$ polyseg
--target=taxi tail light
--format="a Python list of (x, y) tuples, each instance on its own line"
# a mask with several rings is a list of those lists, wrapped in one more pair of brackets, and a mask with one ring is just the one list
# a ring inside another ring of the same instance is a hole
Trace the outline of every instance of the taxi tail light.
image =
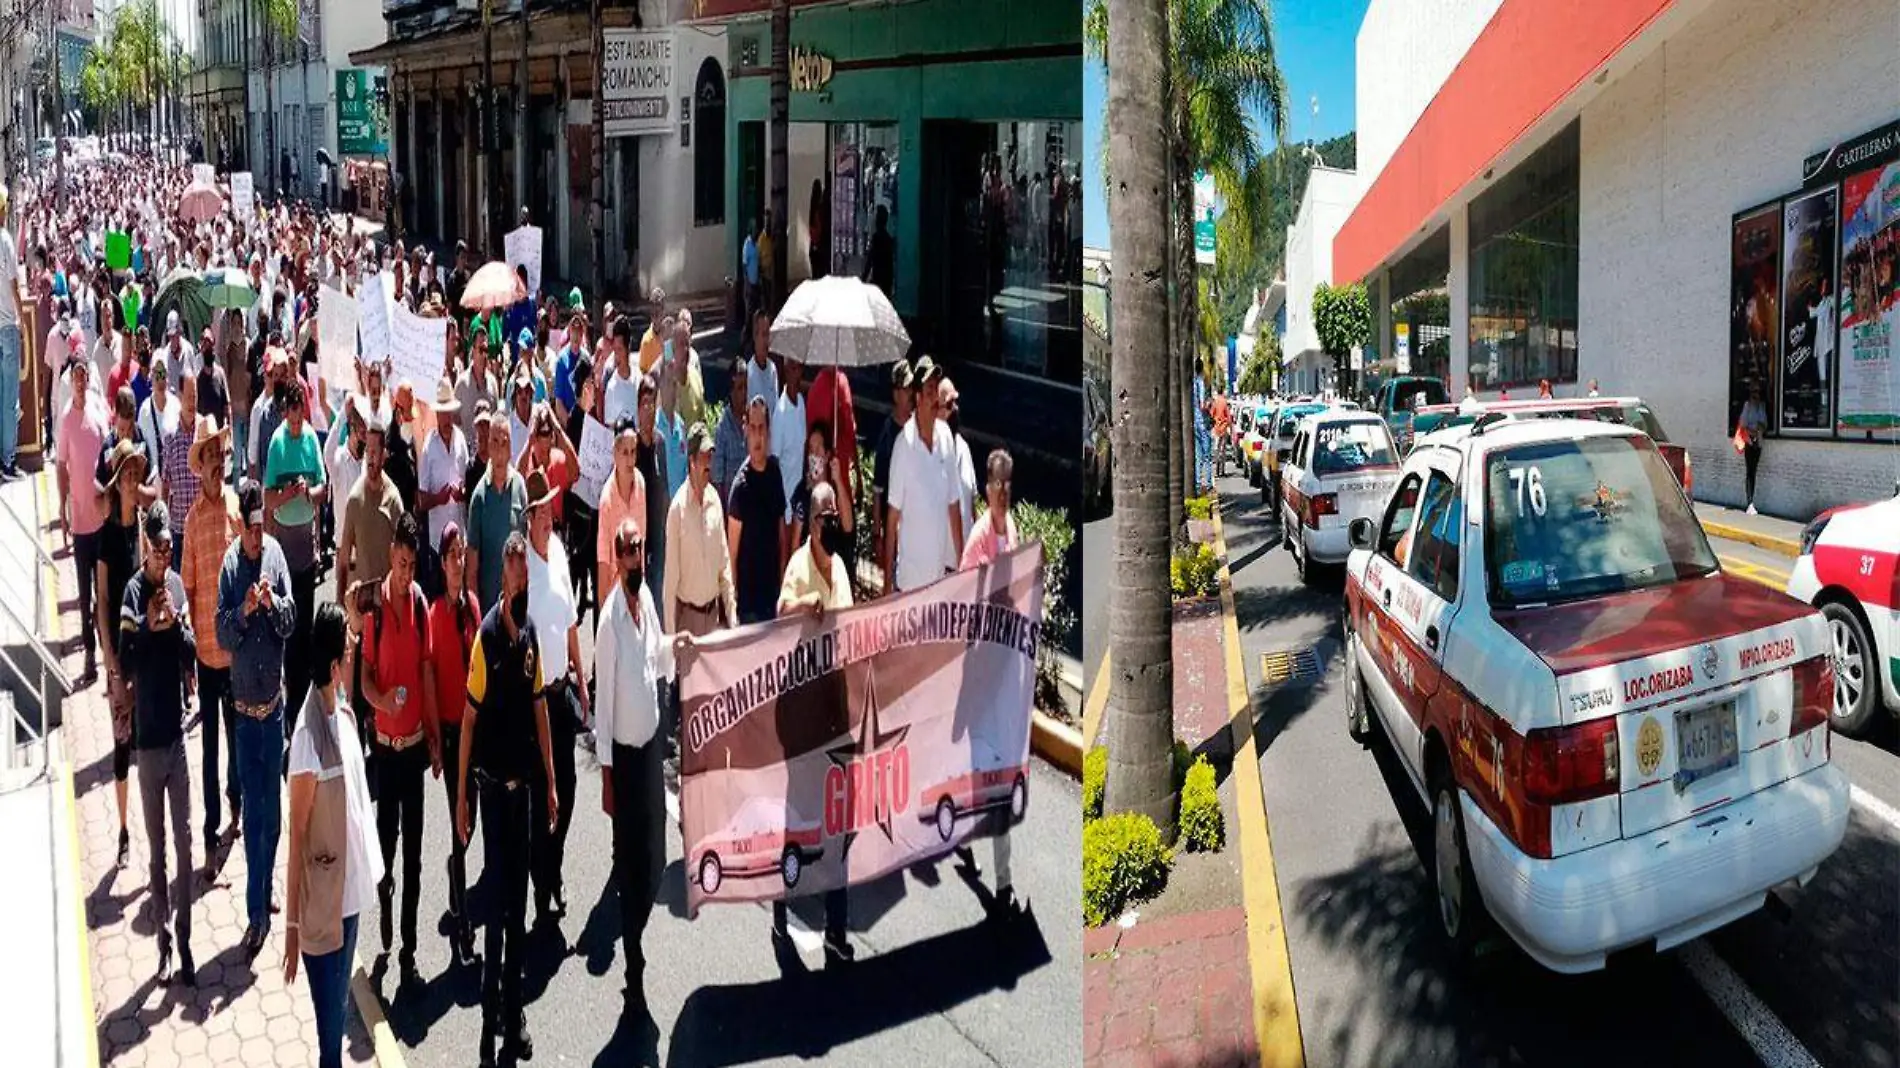
[(1790, 738), (1795, 737), (1808, 730), (1828, 725), (1834, 697), (1835, 678), (1831, 659), (1825, 656), (1818, 656), (1795, 665), (1792, 671), (1794, 686), (1794, 706), (1791, 717)]
[(1337, 494), (1328, 493), (1314, 495), (1307, 497), (1306, 524), (1310, 529), (1318, 529), (1320, 516), (1337, 516)]
[(1693, 461), (1686, 449), (1683, 455), (1683, 488), (1684, 496), (1693, 500), (1694, 479)]
[(1523, 788), (1526, 799), (1536, 805), (1551, 806), (1579, 802), (1618, 793), (1620, 782), (1617, 723), (1614, 715), (1574, 725), (1533, 730), (1525, 738), (1522, 761)]

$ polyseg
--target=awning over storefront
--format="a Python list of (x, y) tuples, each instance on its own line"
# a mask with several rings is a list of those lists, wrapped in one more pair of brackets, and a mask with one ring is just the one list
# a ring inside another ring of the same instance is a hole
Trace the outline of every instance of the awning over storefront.
[(1334, 280), (1342, 283), (1362, 279), (1399, 249), (1443, 205), (1542, 121), (1672, 6), (1670, 0), (1505, 0), (1432, 100), (1334, 238)]

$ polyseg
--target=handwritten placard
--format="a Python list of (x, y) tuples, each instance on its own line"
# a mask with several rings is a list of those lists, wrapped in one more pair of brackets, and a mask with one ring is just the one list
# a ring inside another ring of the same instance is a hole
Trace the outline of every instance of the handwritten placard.
[(197, 184), (209, 186), (214, 184), (215, 180), (214, 166), (206, 163), (197, 163), (192, 166), (193, 182)]
[(241, 219), (250, 217), (255, 212), (255, 198), (252, 173), (248, 172), (232, 172), (230, 179), (232, 208), (235, 214)]
[(579, 451), (580, 483), (582, 498), (590, 502), (598, 501), (602, 488), (612, 476), (614, 434), (608, 427), (590, 415), (584, 422), (581, 439), (577, 444)]
[(355, 387), (359, 305), (340, 289), (325, 284), (321, 288), (318, 308), (319, 364), (328, 383), (334, 386)]
[(358, 319), (361, 336), (361, 354), (365, 360), (374, 361), (388, 357), (392, 351), (390, 316), (391, 304), (379, 275), (367, 279), (357, 292)]
[(530, 296), (539, 296), (541, 280), (543, 235), (541, 228), (534, 226), (523, 226), (505, 235), (505, 258), (510, 267), (525, 267), (527, 275), (527, 286)]
[(418, 394), (432, 395), (434, 386), (442, 377), (445, 357), (447, 319), (420, 317), (400, 304), (396, 304), (389, 322), (392, 369), (388, 377), (389, 384), (410, 383)]

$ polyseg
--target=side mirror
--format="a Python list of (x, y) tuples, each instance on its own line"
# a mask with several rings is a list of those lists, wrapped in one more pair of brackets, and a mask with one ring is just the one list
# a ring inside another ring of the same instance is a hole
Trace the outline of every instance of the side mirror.
[(1352, 548), (1369, 550), (1373, 547), (1374, 539), (1374, 529), (1372, 521), (1368, 518), (1361, 517), (1352, 520), (1349, 526), (1349, 540)]

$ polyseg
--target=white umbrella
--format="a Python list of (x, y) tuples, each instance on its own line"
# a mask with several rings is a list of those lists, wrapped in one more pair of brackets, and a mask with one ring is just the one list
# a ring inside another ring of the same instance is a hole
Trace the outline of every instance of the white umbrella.
[(794, 290), (770, 327), (771, 350), (806, 364), (861, 367), (892, 363), (906, 355), (912, 341), (884, 292), (854, 277), (833, 275), (803, 282)]

